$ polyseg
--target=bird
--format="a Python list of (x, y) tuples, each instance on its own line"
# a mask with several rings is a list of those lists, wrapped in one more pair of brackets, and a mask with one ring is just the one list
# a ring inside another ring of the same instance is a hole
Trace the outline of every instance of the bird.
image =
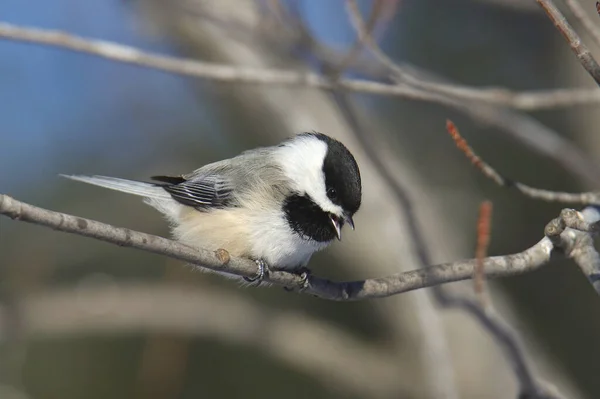
[(95, 175), (60, 175), (69, 179), (143, 197), (145, 202), (163, 214), (171, 225), (172, 235), (176, 240), (189, 246), (211, 250), (226, 249), (231, 256), (250, 258), (258, 265), (257, 277), (245, 277), (246, 281), (260, 283), (270, 270), (280, 270), (301, 274), (305, 283), (310, 271), (307, 267), (312, 255), (330, 245), (336, 239), (342, 241), (342, 227), (346, 224), (354, 230), (354, 216), (361, 206), (362, 188), (359, 167), (352, 153), (339, 141), (325, 134), (313, 131), (298, 134), (276, 145), (247, 150), (234, 157), (205, 165), (189, 173), (176, 176), (152, 176), (149, 182)]

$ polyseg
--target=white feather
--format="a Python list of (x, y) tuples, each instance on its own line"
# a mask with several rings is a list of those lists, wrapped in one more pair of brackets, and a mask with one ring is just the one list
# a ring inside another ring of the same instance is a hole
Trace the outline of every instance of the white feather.
[(227, 209), (218, 209), (207, 212), (199, 212), (188, 207), (182, 209), (176, 226), (173, 231), (176, 239), (188, 245), (210, 250), (225, 249), (233, 256), (264, 260), (270, 266), (283, 269), (294, 269), (307, 264), (312, 254), (330, 243), (320, 243), (302, 238), (291, 230), (281, 211), (276, 208), (251, 208), (243, 207)]
[(287, 142), (276, 150), (275, 156), (278, 162), (291, 183), (298, 192), (308, 194), (313, 200), (318, 205), (326, 212), (341, 215), (343, 211), (341, 207), (333, 203), (327, 196), (324, 176), (323, 171), (323, 164), (328, 148), (325, 142), (313, 136), (307, 135), (298, 137), (293, 140)]
[(61, 174), (60, 176), (70, 179), (134, 195), (145, 197), (144, 202), (153, 207), (168, 217), (171, 222), (175, 222), (179, 212), (180, 205), (171, 198), (170, 194), (163, 189), (152, 184), (148, 183), (112, 177), (95, 175), (94, 176), (74, 175), (67, 175)]
[(63, 177), (78, 181), (127, 193), (145, 197), (161, 199), (166, 199), (170, 198), (169, 194), (161, 188), (149, 183), (111, 177), (94, 175), (95, 176), (71, 175), (67, 175), (61, 174)]

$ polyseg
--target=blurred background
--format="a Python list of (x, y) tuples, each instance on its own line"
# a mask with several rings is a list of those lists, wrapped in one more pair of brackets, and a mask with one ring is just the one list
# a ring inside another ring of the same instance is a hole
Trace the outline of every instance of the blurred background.
[[(302, 87), (214, 83), (49, 47), (0, 40), (0, 192), (35, 205), (163, 236), (170, 234), (163, 218), (137, 198), (61, 179), (58, 174), (96, 174), (143, 180), (155, 174), (179, 174), (259, 145), (272, 145), (300, 131), (320, 130), (341, 140), (355, 153), (364, 179), (363, 207), (356, 217), (357, 230), (312, 259), (311, 267), (315, 275), (342, 280), (383, 276), (420, 267), (404, 211), (368, 152), (374, 153), (394, 181), (407, 189), (433, 264), (473, 257), (478, 205), (486, 198), (495, 203), (490, 255), (522, 251), (540, 240), (546, 223), (557, 216), (562, 206), (531, 200), (495, 185), (472, 168), (445, 133), (445, 119), (452, 119), (479, 154), (506, 175), (535, 186), (565, 191), (595, 190), (600, 184), (599, 104), (592, 102), (524, 111), (449, 96), (446, 102), (322, 91)], [(440, 309), (426, 290), (356, 303), (335, 303), (274, 288), (239, 288), (236, 283), (192, 269), (175, 260), (0, 218), (0, 398), (274, 398), (516, 398), (517, 383), (502, 353), (477, 323), (461, 312)], [(0, 4), (0, 22), (59, 30), (85, 37), (112, 41), (154, 52), (226, 64), (316, 72), (385, 82), (389, 74), (368, 52), (360, 49), (343, 1), (289, 0), (103, 0), (3, 0)], [(534, 0), (359, 0), (364, 19), (375, 21), (372, 34), (394, 60), (427, 80), (452, 82), (475, 87), (501, 87), (516, 91), (569, 87), (594, 88), (594, 84)], [(555, 261), (535, 273), (489, 283), (494, 306), (519, 333), (537, 371), (570, 398), (600, 398), (600, 316), (600, 301), (573, 262)], [(571, 20), (593, 52), (600, 53), (576, 20)], [(579, 1), (600, 27), (592, 0)], [(471, 282), (452, 284), (453, 290), (471, 292)]]

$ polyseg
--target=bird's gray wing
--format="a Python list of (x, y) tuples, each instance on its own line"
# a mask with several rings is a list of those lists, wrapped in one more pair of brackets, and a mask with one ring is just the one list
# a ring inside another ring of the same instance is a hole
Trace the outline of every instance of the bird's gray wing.
[(273, 198), (279, 193), (277, 187), (281, 185), (282, 175), (278, 167), (271, 159), (271, 151), (268, 147), (245, 152), (236, 157), (206, 165), (190, 173), (178, 177), (156, 176), (152, 178), (163, 182), (162, 186), (176, 201), (200, 210), (205, 210), (238, 206), (241, 199), (247, 196), (249, 192), (269, 192)]
[(205, 173), (192, 176), (182, 176), (178, 177), (168, 176), (153, 176), (152, 179), (163, 182), (157, 184), (170, 194), (173, 199), (185, 205), (201, 210), (206, 210), (218, 208), (224, 208), (232, 205), (234, 200), (232, 189), (233, 186), (227, 177), (221, 174), (213, 172), (214, 173)]

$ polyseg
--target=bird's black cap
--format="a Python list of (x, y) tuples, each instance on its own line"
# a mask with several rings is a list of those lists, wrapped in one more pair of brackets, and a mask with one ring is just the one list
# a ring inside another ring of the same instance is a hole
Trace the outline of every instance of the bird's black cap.
[(326, 143), (328, 149), (324, 160), (323, 169), (327, 193), (330, 200), (335, 204), (341, 206), (343, 210), (351, 216), (360, 209), (362, 192), (360, 172), (356, 160), (349, 150), (340, 142), (324, 134), (316, 132), (304, 133), (306, 135), (311, 135)]

